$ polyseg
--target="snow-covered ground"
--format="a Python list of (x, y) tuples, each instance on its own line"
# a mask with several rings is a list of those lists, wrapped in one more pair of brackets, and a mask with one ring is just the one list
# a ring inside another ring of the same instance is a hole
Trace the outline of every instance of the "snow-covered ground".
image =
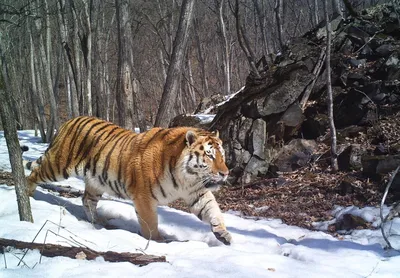
[[(20, 250), (5, 250), (4, 254), (0, 254), (0, 277), (170, 277), (319, 277), (400, 277), (400, 253), (396, 251), (386, 251), (381, 247), (385, 245), (379, 230), (357, 230), (339, 240), (321, 231), (312, 231), (297, 227), (285, 225), (278, 219), (244, 219), (236, 212), (226, 212), (224, 215), (228, 229), (232, 234), (234, 241), (232, 245), (226, 246), (216, 240), (208, 225), (201, 222), (193, 215), (167, 207), (159, 207), (160, 230), (166, 238), (176, 240), (169, 243), (149, 242), (137, 234), (138, 224), (134, 209), (129, 201), (115, 199), (105, 196), (99, 203), (99, 212), (115, 229), (106, 229), (101, 226), (94, 226), (85, 220), (80, 198), (64, 198), (39, 187), (31, 201), (34, 223), (20, 222), (14, 188), (6, 185), (0, 185), (0, 237), (30, 242), (37, 236), (34, 242), (68, 245), (76, 245), (81, 244), (99, 251), (134, 252), (166, 256), (167, 263), (154, 263), (141, 267), (128, 263), (110, 263), (101, 258), (91, 261), (57, 257), (53, 258), (41, 257), (38, 251), (28, 251), (22, 262), (18, 267), (19, 262), (24, 253)], [(39, 138), (33, 137), (33, 131), (20, 131), (19, 136), (22, 144), (30, 146), (30, 150), (24, 154), (25, 159), (35, 159), (45, 151), (46, 145), (38, 143)], [(379, 226), (379, 210), (375, 208), (365, 208), (361, 209), (353, 208), (337, 208), (334, 213), (339, 217), (341, 213), (350, 212), (374, 222), (375, 227)], [(3, 133), (0, 133), (0, 170), (10, 171), (8, 154)], [(391, 229), (391, 234), (400, 234), (400, 221), (398, 217), (386, 225)], [(58, 184), (69, 185), (83, 190), (83, 182), (74, 178)], [(393, 246), (400, 249), (400, 236), (391, 235), (390, 239)], [(322, 230), (327, 223), (318, 224)], [(386, 207), (385, 214), (389, 213)]]

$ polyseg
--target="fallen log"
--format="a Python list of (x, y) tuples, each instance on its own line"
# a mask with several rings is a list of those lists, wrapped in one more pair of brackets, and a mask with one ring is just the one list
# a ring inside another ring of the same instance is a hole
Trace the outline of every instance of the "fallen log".
[(47, 244), (26, 242), (15, 240), (0, 238), (0, 247), (4, 247), (0, 249), (7, 247), (12, 247), (18, 249), (31, 249), (29, 250), (37, 249), (43, 256), (50, 257), (62, 256), (67, 257), (74, 259), (82, 259), (93, 260), (100, 256), (104, 258), (105, 261), (114, 262), (129, 262), (136, 265), (143, 266), (155, 262), (166, 262), (165, 256), (160, 256), (148, 255), (140, 253), (131, 253), (127, 252), (119, 253), (111, 251), (103, 252), (96, 251), (88, 248), (82, 247), (71, 247), (52, 244)]

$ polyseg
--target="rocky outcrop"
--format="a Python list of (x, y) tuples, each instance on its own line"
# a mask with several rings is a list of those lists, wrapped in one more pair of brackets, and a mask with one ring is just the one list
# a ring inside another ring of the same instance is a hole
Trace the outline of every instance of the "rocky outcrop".
[[(293, 171), (311, 161), (316, 150), (315, 144), (312, 140), (327, 140), (328, 117), (326, 111), (326, 76), (324, 64), (318, 71), (325, 45), (326, 27), (322, 26), (292, 41), (267, 69), (260, 70), (261, 79), (249, 74), (244, 89), (222, 104), (215, 107), (215, 118), (207, 127), (211, 129), (218, 129), (225, 144), (228, 164), (235, 179), (246, 182), (274, 171)], [(363, 12), (358, 18), (338, 19), (332, 20), (333, 36), (331, 60), (335, 123), (338, 130), (338, 142), (345, 144), (341, 148), (339, 162), (342, 170), (372, 169), (374, 166), (365, 167), (366, 153), (371, 156), (370, 151), (357, 144), (349, 144), (345, 140), (375, 127), (383, 118), (395, 115), (400, 109), (400, 27), (398, 16), (400, 9), (397, 5), (388, 4), (378, 6)], [(384, 136), (375, 142), (389, 148)], [(375, 166), (375, 160), (371, 159), (370, 164)]]

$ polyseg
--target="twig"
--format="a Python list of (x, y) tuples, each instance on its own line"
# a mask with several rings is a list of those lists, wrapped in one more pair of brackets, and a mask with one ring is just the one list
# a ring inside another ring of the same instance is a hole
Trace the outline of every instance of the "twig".
[(7, 263), (5, 253), (6, 251), (4, 246), (3, 249), (2, 247), (4, 259), (5, 269), (7, 269)]
[(384, 239), (388, 245), (388, 249), (393, 249), (388, 239), (385, 234), (384, 229), (384, 223), (385, 223), (383, 215), (383, 206), (388, 193), (390, 187), (393, 181), (399, 170), (400, 166), (400, 165), (399, 165), (394, 172), (393, 172), (387, 185), (381, 202), (380, 208), (380, 212), (381, 224), (380, 226), (382, 235)]

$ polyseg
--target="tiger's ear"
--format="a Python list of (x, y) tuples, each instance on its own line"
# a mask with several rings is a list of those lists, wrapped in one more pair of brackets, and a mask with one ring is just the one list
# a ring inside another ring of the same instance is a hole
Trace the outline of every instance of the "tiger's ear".
[(194, 131), (189, 130), (188, 132), (187, 130), (186, 137), (186, 143), (189, 147), (190, 146), (196, 141), (197, 137), (197, 136)]
[(217, 130), (213, 132), (213, 136), (216, 136), (214, 137), (219, 138), (219, 131)]

